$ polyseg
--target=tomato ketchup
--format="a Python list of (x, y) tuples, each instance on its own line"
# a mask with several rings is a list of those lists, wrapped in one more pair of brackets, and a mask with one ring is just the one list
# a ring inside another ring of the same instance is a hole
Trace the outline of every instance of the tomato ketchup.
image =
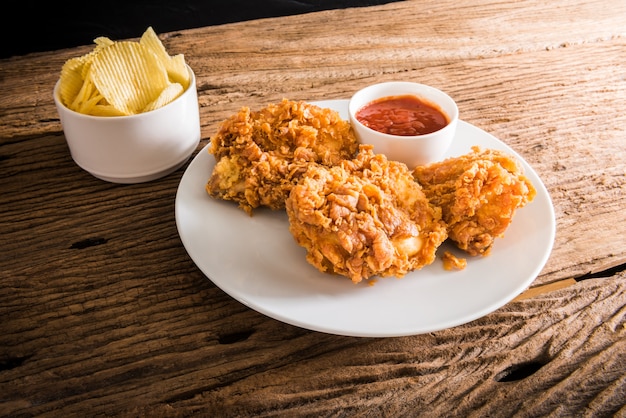
[(399, 136), (411, 136), (422, 135), (434, 132), (446, 126), (450, 121), (443, 111), (436, 106), (413, 95), (402, 95), (385, 97), (371, 102), (359, 109), (356, 114), (356, 118), (364, 125), (374, 130), (387, 134)]

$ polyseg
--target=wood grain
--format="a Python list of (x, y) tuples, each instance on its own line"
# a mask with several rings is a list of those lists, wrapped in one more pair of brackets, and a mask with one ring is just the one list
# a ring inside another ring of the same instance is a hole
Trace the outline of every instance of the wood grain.
[(52, 89), (64, 60), (90, 51), (87, 46), (0, 60), (0, 318), (0, 416), (192, 416), (363, 416), (493, 416), (626, 416), (626, 276), (619, 268), (586, 280), (571, 279), (626, 264), (626, 149), (624, 138), (626, 99), (626, 3), (604, 0), (539, 2), (416, 0), (358, 9), (337, 10), (166, 33), (161, 38), (172, 53), (183, 52), (197, 76), (202, 128), (201, 150), (222, 120), (243, 106), (257, 108), (283, 98), (311, 100), (347, 98), (365, 84), (388, 80), (413, 80), (441, 87), (457, 99), (463, 119), (495, 135), (523, 156), (544, 181), (556, 209), (557, 233), (552, 255), (532, 286), (538, 290), (468, 324), (423, 335), (386, 339), (342, 337), (309, 331), (270, 319), (235, 301), (210, 282), (191, 261), (178, 237), (174, 217), (174, 199), (184, 168), (156, 182), (119, 186), (94, 179), (72, 163), (52, 99)]

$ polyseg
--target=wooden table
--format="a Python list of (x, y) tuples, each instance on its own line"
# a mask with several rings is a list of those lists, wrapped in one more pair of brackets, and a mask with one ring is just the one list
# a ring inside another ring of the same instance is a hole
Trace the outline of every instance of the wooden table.
[(174, 218), (175, 191), (187, 166), (158, 181), (126, 186), (100, 181), (79, 168), (71, 159), (51, 95), (64, 60), (90, 51), (91, 45), (0, 60), (0, 199), (2, 211), (0, 237), (0, 415), (5, 416), (305, 416), (626, 416), (626, 138), (626, 2), (606, 0), (571, 0), (508, 2), (485, 0), (416, 0), (371, 7), (328, 11), (160, 34), (170, 53), (184, 53), (197, 76), (202, 129), (201, 151), (221, 121), (244, 106), (259, 108), (282, 98), (312, 100), (349, 98), (361, 86), (387, 80), (412, 80), (442, 88), (457, 100), (462, 119), (492, 134), (515, 149), (535, 169), (549, 190), (555, 208), (557, 232), (552, 254), (528, 292), (478, 320), (441, 331), (412, 336), (387, 338), (347, 337), (311, 331), (268, 318), (233, 299), (205, 277), (189, 257), (179, 237)]

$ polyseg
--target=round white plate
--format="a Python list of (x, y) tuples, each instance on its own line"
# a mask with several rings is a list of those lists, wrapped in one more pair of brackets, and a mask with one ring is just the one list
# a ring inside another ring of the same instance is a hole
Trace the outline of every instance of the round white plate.
[[(537, 190), (536, 198), (525, 207), (518, 210), (504, 237), (497, 239), (489, 257), (469, 257), (467, 267), (460, 271), (445, 271), (440, 256), (446, 248), (461, 256), (465, 255), (444, 242), (434, 263), (400, 278), (376, 278), (374, 286), (364, 282), (355, 285), (346, 277), (321, 273), (306, 261), (304, 249), (297, 244), (288, 229), (288, 220), (284, 211), (256, 210), (251, 217), (234, 203), (210, 198), (204, 189), (216, 160), (205, 147), (191, 162), (181, 180), (176, 196), (175, 209), (176, 224), (183, 244), (193, 261), (208, 278), (230, 296), (253, 309), (274, 319), (307, 329), (344, 336), (385, 337), (412, 335), (440, 330), (466, 323), (492, 312), (510, 301), (527, 288), (540, 272), (549, 257), (555, 237), (555, 216), (550, 197), (543, 183), (532, 168), (513, 150), (495, 137), (468, 123), (459, 120), (457, 136), (447, 156), (453, 156), (469, 153), (472, 145), (505, 151), (517, 157), (523, 164), (526, 174)], [(314, 103), (338, 111), (347, 120), (347, 100), (332, 100)]]

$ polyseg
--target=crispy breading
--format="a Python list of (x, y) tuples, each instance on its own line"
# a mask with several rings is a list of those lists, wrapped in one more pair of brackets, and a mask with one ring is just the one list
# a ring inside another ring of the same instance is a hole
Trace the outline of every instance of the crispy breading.
[(214, 197), (237, 202), (242, 209), (251, 214), (254, 209), (262, 206), (274, 209), (283, 209), (285, 200), (293, 186), (311, 164), (333, 165), (346, 158), (352, 158), (358, 149), (357, 141), (349, 123), (343, 120), (335, 110), (323, 108), (304, 102), (297, 102), (284, 99), (279, 103), (269, 105), (255, 112), (246, 107), (223, 122), (211, 140), (209, 151), (216, 158), (216, 164), (206, 186), (207, 193)]
[(420, 269), (434, 261), (437, 248), (447, 237), (445, 224), (441, 221), (441, 210), (430, 204), (405, 164), (388, 160), (383, 154), (374, 154), (371, 146), (362, 144), (355, 159), (341, 161), (334, 167), (310, 165), (299, 183), (293, 187), (286, 201), (286, 209), (290, 224), (290, 229), (297, 243), (307, 249), (307, 261), (323, 272), (346, 276), (356, 283), (376, 275), (383, 277), (393, 276), (401, 277), (410, 271)]
[(453, 270), (462, 270), (466, 268), (467, 264), (467, 258), (459, 258), (449, 251), (444, 251), (442, 257), (443, 265), (444, 269), (448, 271)]
[(449, 238), (461, 249), (472, 255), (487, 255), (491, 250), (495, 239), (503, 236), (517, 210), (533, 200), (536, 194), (535, 188), (523, 172), (523, 168), (515, 158), (501, 151), (488, 149), (484, 151), (475, 146), (470, 153), (424, 166), (416, 167), (413, 172), (414, 177), (422, 186), (425, 194), (432, 203), (442, 208), (443, 219), (447, 223)]

